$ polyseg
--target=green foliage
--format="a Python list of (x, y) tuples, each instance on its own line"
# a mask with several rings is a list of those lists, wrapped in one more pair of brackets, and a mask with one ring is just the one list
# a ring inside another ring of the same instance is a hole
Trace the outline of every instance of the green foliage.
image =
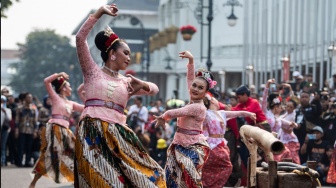
[(20, 57), (21, 61), (13, 65), (17, 70), (18, 74), (13, 76), (10, 84), (15, 91), (22, 92), (27, 91), (38, 97), (41, 100), (46, 93), (46, 90), (44, 84), (44, 78), (54, 73), (65, 72), (70, 75), (70, 83), (73, 89), (73, 100), (78, 98), (76, 89), (82, 81), (82, 73), (78, 61), (75, 47), (70, 45), (70, 39), (64, 36), (57, 35), (54, 30), (50, 30), (36, 30), (28, 34), (26, 38), (25, 44), (18, 44), (21, 53)]
[[(13, 1), (11, 0), (1, 0), (1, 18), (6, 18), (7, 16), (6, 17), (5, 12), (11, 5), (12, 7)], [(20, 0), (16, 0), (17, 2)]]

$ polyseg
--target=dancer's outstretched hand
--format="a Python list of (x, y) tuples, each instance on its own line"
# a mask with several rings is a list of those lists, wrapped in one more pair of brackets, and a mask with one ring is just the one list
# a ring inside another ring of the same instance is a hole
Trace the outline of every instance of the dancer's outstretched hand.
[(92, 15), (98, 19), (104, 14), (106, 14), (114, 17), (118, 15), (118, 9), (116, 5), (117, 4), (112, 4), (110, 5), (104, 5), (99, 8), (99, 9)]
[(164, 128), (165, 128), (165, 120), (161, 117), (163, 116), (158, 116), (154, 115), (155, 120), (154, 118), (153, 122), (155, 122), (155, 128), (158, 128), (160, 126)]
[(183, 60), (183, 58), (188, 58), (189, 60), (193, 60), (194, 58), (192, 54), (188, 51), (181, 51), (183, 52), (179, 52), (179, 58), (180, 56)]
[(68, 74), (64, 72), (60, 72), (59, 74), (58, 72), (58, 76), (62, 76), (64, 79), (69, 80), (69, 75)]
[(128, 87), (129, 95), (133, 95), (134, 94), (140, 90), (143, 89), (147, 91), (149, 91), (149, 87), (148, 84), (147, 84), (141, 80), (129, 74), (125, 76), (131, 78), (131, 80), (128, 84)]

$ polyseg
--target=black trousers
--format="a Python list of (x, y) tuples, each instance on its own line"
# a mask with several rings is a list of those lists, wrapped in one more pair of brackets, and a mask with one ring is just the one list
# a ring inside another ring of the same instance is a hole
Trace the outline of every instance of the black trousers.
[(23, 156), (24, 153), (25, 155), (25, 166), (28, 166), (30, 161), (31, 161), (32, 153), (33, 135), (34, 134), (30, 134), (20, 133), (19, 136), (19, 154), (18, 158), (19, 162), (19, 165), (22, 164)]

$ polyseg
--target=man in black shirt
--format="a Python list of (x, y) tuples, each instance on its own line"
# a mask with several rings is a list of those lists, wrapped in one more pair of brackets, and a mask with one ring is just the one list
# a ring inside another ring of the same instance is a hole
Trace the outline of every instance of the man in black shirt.
[(315, 126), (312, 131), (313, 134), (307, 134), (303, 145), (300, 152), (302, 154), (307, 154), (310, 161), (316, 161), (317, 165), (317, 169), (316, 169), (320, 175), (319, 179), (320, 179), (321, 182), (327, 174), (328, 160), (326, 153), (329, 147), (329, 142), (324, 140), (322, 140), (323, 134), (323, 129), (319, 126)]

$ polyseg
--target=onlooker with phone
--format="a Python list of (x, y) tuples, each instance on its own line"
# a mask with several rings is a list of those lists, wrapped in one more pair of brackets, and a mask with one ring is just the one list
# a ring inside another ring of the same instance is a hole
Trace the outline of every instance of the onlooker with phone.
[[(302, 91), (300, 95), (300, 108), (296, 110), (296, 116), (295, 121), (298, 125), (298, 128), (293, 130), (296, 136), (297, 136), (300, 143), (301, 148), (303, 144), (304, 143), (307, 132), (311, 131), (315, 126), (319, 124), (319, 118), (318, 118), (321, 114), (321, 106), (320, 101), (319, 99), (315, 97), (313, 101), (309, 103), (310, 99), (310, 93), (305, 91)], [(307, 156), (305, 155), (300, 154), (300, 159), (301, 163), (307, 162), (306, 161)]]
[(322, 184), (324, 181), (324, 177), (328, 174), (326, 169), (328, 164), (328, 159), (326, 153), (328, 149), (330, 144), (328, 141), (322, 140), (323, 135), (324, 133), (323, 129), (319, 126), (315, 126), (312, 131), (312, 134), (307, 134), (303, 145), (300, 152), (302, 154), (307, 154), (308, 156), (308, 160), (312, 161), (316, 161), (317, 165), (317, 169), (316, 169), (320, 175), (319, 179)]

